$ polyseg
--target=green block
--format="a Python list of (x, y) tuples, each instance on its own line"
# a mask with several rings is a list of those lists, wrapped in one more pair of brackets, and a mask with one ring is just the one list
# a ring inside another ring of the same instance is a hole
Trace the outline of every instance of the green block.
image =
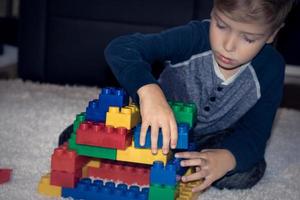
[(91, 157), (108, 159), (112, 160), (116, 160), (117, 150), (115, 149), (105, 148), (101, 147), (91, 146), (79, 144), (76, 143), (76, 136), (73, 132), (72, 134), (68, 142), (69, 142), (69, 149), (75, 150), (77, 153), (77, 154)]
[(85, 121), (85, 113), (83, 112), (81, 113), (76, 115), (76, 118), (73, 123), (73, 131), (75, 134), (80, 124), (84, 121)]
[(176, 119), (177, 123), (188, 123), (192, 128), (197, 116), (197, 108), (195, 104), (193, 103), (189, 103), (177, 102), (169, 101), (169, 104), (172, 109)]
[(169, 186), (165, 185), (152, 184), (150, 185), (149, 196), (149, 200), (156, 200), (160, 199), (169, 200), (174, 200), (176, 196), (176, 187)]

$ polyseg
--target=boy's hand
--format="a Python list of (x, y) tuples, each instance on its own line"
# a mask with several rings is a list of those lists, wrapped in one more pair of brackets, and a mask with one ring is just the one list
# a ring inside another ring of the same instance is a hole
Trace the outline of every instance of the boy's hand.
[(163, 145), (162, 149), (164, 154), (167, 154), (169, 150), (169, 145), (171, 148), (175, 148), (177, 143), (177, 126), (175, 118), (171, 109), (160, 87), (156, 84), (149, 84), (140, 88), (137, 92), (139, 96), (140, 100), (140, 109), (142, 120), (140, 138), (140, 144), (143, 146), (145, 143), (146, 132), (149, 126), (151, 127), (151, 145), (152, 153), (157, 154), (157, 145), (159, 129), (160, 128), (162, 129), (163, 139)]
[(181, 166), (185, 167), (189, 166), (192, 167), (196, 167), (196, 172), (190, 175), (185, 176), (181, 177), (183, 182), (187, 182), (197, 180), (204, 179), (203, 183), (199, 186), (192, 189), (193, 192), (201, 191), (207, 188), (215, 181), (221, 178), (228, 172), (235, 168), (236, 161), (232, 153), (227, 150), (223, 149), (206, 149), (199, 152), (185, 152), (175, 153), (175, 157), (188, 159), (181, 161)]

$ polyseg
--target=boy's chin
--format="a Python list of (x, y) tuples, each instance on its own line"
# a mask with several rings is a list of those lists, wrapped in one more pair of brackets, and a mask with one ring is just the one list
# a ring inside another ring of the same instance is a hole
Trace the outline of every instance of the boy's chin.
[(235, 65), (237, 66), (233, 65), (226, 65), (218, 63), (218, 66), (223, 69), (226, 70), (233, 70), (238, 68), (242, 65)]

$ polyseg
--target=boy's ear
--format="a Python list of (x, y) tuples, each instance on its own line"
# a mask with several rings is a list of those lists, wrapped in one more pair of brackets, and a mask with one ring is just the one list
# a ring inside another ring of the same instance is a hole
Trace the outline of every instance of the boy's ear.
[(269, 37), (266, 43), (272, 43), (274, 40), (276, 36), (280, 30), (280, 29), (284, 27), (285, 24), (283, 22)]

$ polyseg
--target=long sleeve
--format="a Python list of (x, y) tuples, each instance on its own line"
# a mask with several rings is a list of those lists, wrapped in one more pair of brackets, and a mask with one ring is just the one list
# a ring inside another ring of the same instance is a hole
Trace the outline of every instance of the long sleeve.
[(238, 171), (242, 172), (247, 170), (256, 163), (261, 160), (264, 156), (266, 145), (271, 133), (272, 126), (276, 112), (282, 97), (284, 74), (284, 61), (278, 53), (273, 54), (276, 51), (269, 51), (270, 47), (267, 46), (264, 50), (265, 52), (261, 53), (253, 63), (255, 65), (259, 65), (260, 69), (257, 69), (258, 78), (260, 83), (261, 91), (261, 99), (234, 125), (234, 133), (223, 142), (222, 147), (229, 150), (236, 157), (237, 165), (234, 171)]
[(160, 33), (150, 34), (142, 34), (138, 33), (119, 37), (110, 42), (110, 43), (105, 50), (105, 56), (106, 60), (120, 84), (125, 88), (134, 99), (136, 98), (136, 93), (139, 88), (144, 85), (157, 82), (151, 73), (151, 66), (154, 62), (159, 61), (163, 62), (167, 60), (173, 63), (179, 62), (187, 59), (195, 53), (209, 49), (208, 30), (209, 22), (192, 21), (186, 25), (173, 28)]

